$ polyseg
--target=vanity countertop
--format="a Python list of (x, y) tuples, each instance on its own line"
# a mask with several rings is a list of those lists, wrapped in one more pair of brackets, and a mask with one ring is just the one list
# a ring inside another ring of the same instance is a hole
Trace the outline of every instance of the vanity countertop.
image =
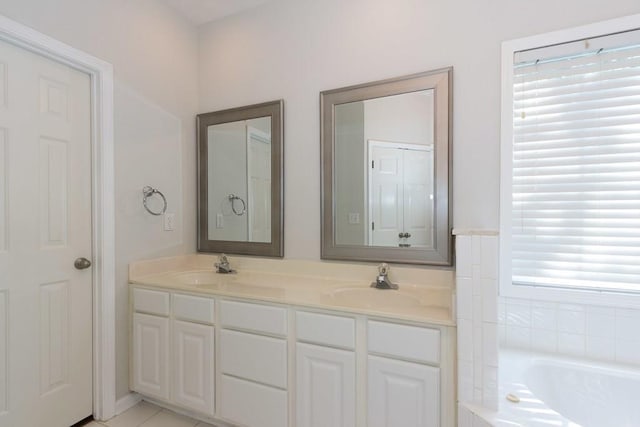
[[(150, 286), (183, 292), (234, 297), (259, 301), (310, 307), (328, 310), (333, 310), (448, 326), (455, 326), (453, 310), (452, 272), (405, 267), (393, 267), (390, 278), (399, 285), (400, 290), (382, 290), (371, 288), (370, 283), (375, 276), (376, 267), (370, 264), (366, 266), (307, 261), (231, 258), (232, 267), (239, 271), (234, 274), (217, 274), (213, 269), (214, 256), (197, 254), (131, 263), (129, 274), (129, 282), (134, 285)], [(370, 277), (369, 281), (362, 274), (366, 272)]]

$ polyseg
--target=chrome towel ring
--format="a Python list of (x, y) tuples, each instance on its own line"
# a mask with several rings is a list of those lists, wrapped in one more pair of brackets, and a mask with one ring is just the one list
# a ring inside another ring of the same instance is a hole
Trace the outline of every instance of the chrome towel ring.
[[(231, 204), (232, 211), (238, 216), (242, 216), (246, 211), (246, 205), (245, 201), (241, 198), (233, 194), (228, 194), (228, 198)], [(236, 209), (235, 204), (235, 200), (239, 200), (242, 204), (242, 209), (238, 212)]]
[[(145, 209), (151, 214), (157, 216), (161, 215), (165, 213), (167, 208), (167, 201), (164, 195), (158, 190), (150, 186), (146, 186), (142, 189), (143, 195), (143, 204)], [(160, 212), (156, 212), (152, 210), (148, 207), (147, 202), (148, 198), (154, 195), (154, 194), (158, 194), (162, 199), (163, 203), (163, 207)]]

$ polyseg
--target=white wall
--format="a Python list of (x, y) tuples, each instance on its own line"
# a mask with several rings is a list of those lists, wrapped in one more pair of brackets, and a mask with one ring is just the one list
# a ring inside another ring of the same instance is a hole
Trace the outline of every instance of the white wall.
[(320, 244), (319, 91), (449, 66), (454, 66), (454, 198), (454, 227), (498, 229), (499, 184), (500, 41), (640, 12), (640, 3), (636, 0), (564, 0), (560, 2), (553, 0), (394, 0), (279, 0), (242, 14), (200, 28), (200, 112), (283, 98), (285, 103), (285, 257), (319, 259)]
[[(116, 242), (117, 250), (116, 316), (117, 396), (122, 398), (128, 391), (128, 305), (127, 268), (130, 261), (159, 255), (192, 252), (195, 247), (195, 115), (197, 108), (197, 32), (190, 24), (155, 0), (14, 0), (0, 2), (0, 13), (10, 18), (109, 62), (114, 65), (115, 79)], [(144, 213), (141, 202), (142, 185), (151, 185), (166, 193), (170, 211), (176, 213), (177, 230), (173, 232), (162, 232), (162, 219)]]

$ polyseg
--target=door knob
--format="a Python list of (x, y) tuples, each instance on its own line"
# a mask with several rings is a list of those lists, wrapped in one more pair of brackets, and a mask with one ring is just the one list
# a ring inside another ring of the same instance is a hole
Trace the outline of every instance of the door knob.
[(81, 258), (77, 258), (74, 262), (74, 267), (79, 270), (87, 269), (88, 268), (92, 265), (90, 260), (83, 257), (79, 257)]

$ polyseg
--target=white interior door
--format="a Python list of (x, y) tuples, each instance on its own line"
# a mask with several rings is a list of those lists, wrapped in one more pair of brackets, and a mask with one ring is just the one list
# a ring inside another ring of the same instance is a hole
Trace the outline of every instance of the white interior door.
[(271, 242), (271, 146), (269, 135), (251, 127), (247, 128), (247, 151), (248, 195), (249, 241), (254, 242)]
[(403, 231), (409, 235), (404, 241), (412, 246), (433, 246), (432, 235), (433, 211), (432, 203), (433, 185), (432, 152), (424, 150), (407, 149), (403, 150), (403, 181), (404, 187), (403, 196)]
[(369, 235), (370, 246), (397, 246), (402, 243), (412, 246), (432, 246), (433, 196), (433, 155), (430, 147), (425, 145), (396, 143), (370, 140), (368, 144), (369, 170), (368, 182), (369, 190), (370, 229)]
[(403, 180), (402, 151), (392, 146), (377, 144), (370, 144), (369, 148), (370, 170), (369, 178), (370, 228), (370, 237), (369, 244), (373, 246), (397, 246), (399, 242), (399, 233), (403, 232)]
[(91, 220), (90, 79), (88, 75), (10, 44), (0, 43), (0, 425), (27, 427), (67, 427), (92, 413), (92, 269), (74, 269), (74, 259), (82, 257), (91, 260)]

